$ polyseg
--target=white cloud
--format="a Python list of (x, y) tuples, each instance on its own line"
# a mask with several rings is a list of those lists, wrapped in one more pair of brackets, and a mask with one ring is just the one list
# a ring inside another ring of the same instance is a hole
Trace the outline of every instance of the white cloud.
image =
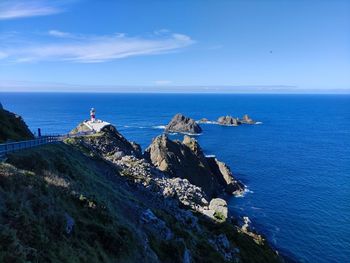
[(4, 20), (22, 18), (28, 17), (41, 16), (50, 15), (62, 12), (62, 10), (56, 5), (52, 4), (53, 0), (50, 5), (49, 2), (44, 0), (29, 0), (25, 1), (21, 0), (21, 1), (17, 0), (7, 1), (5, 0), (0, 3), (0, 20)]
[(56, 30), (51, 30), (47, 33), (50, 35), (56, 37), (65, 38), (72, 37), (73, 35), (69, 33)]
[(0, 54), (7, 54), (2, 59), (11, 62), (51, 61), (70, 61), (84, 63), (95, 63), (108, 61), (132, 56), (149, 55), (173, 52), (195, 43), (190, 37), (182, 34), (169, 34), (160, 36), (156, 35), (147, 38), (141, 37), (130, 37), (123, 34), (117, 34), (105, 36), (75, 35), (67, 32), (63, 32), (56, 30), (51, 30), (49, 33), (49, 40), (45, 39), (44, 43), (33, 42), (29, 41), (21, 41), (15, 44), (9, 45), (11, 40), (0, 42)]
[(172, 81), (168, 80), (158, 80), (154, 81), (154, 84), (159, 85), (168, 85), (172, 83)]

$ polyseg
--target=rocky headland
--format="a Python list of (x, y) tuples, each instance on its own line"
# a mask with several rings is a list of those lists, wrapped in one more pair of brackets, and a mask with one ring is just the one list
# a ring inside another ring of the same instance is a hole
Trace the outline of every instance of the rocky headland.
[(156, 137), (143, 154), (137, 143), (130, 142), (111, 125), (107, 125), (98, 132), (80, 135), (79, 130), (82, 125), (78, 126), (65, 141), (8, 154), (6, 162), (0, 163), (0, 223), (0, 262), (7, 262), (185, 262), (283, 262), (282, 258), (271, 248), (264, 238), (250, 232), (246, 221), (243, 226), (237, 223), (239, 220), (229, 213), (226, 201), (219, 197), (225, 192), (230, 194), (244, 191), (244, 186), (234, 178), (228, 166), (214, 158), (206, 158), (198, 142), (186, 135), (183, 141), (173, 141), (164, 135)]
[(202, 131), (201, 127), (197, 124), (195, 120), (178, 113), (179, 114), (176, 114), (165, 128), (165, 132), (167, 133), (171, 132), (193, 134), (200, 134)]

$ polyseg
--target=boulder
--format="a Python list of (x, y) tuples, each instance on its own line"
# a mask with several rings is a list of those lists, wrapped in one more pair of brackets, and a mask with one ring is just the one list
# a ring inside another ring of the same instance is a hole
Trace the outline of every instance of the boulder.
[(240, 120), (237, 118), (235, 118), (231, 116), (221, 116), (223, 117), (219, 117), (217, 123), (218, 121), (218, 124), (222, 125), (233, 126), (237, 126), (241, 124)]
[(175, 115), (165, 129), (165, 132), (176, 132), (183, 133), (198, 134), (202, 132), (202, 130), (200, 126), (194, 120), (179, 113)]
[(222, 221), (226, 221), (228, 214), (227, 202), (224, 200), (220, 198), (216, 198), (211, 200), (209, 206), (209, 210), (215, 211), (214, 212), (214, 216), (217, 220)]

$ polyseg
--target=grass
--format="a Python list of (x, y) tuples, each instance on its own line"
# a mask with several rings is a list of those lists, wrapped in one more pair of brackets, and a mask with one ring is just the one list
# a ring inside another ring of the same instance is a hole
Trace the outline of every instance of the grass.
[[(115, 262), (119, 259), (127, 258), (131, 255), (134, 248), (134, 234), (126, 220), (122, 215), (115, 212), (115, 207), (111, 207), (108, 198), (113, 195), (114, 201), (122, 202), (121, 194), (125, 198), (125, 194), (114, 192), (107, 180), (99, 175), (99, 170), (104, 168), (103, 162), (99, 167), (74, 149), (64, 144), (56, 144), (42, 147), (10, 155), (8, 159), (9, 164), (0, 164), (0, 262)], [(49, 183), (45, 178), (54, 175), (70, 183), (68, 187)], [(75, 220), (72, 234), (66, 234), (66, 213)]]
[[(148, 246), (157, 256), (160, 262), (182, 262), (185, 249), (190, 251), (193, 262), (224, 262), (223, 256), (214, 249), (208, 240), (218, 235), (224, 233), (234, 247), (239, 248), (241, 262), (278, 262), (277, 258), (267, 244), (257, 245), (253, 239), (238, 231), (234, 225), (227, 222), (221, 223), (213, 222), (198, 214), (198, 229), (176, 219), (174, 213), (160, 207), (152, 209), (158, 218), (163, 220), (173, 233), (176, 238), (166, 241), (142, 228), (137, 218), (133, 220), (138, 208), (142, 211), (154, 205), (152, 199), (148, 200), (139, 196), (136, 188), (126, 188), (116, 169), (107, 162), (97, 156), (91, 157), (86, 148), (82, 149), (72, 140), (65, 143), (51, 144), (10, 154), (6, 163), (0, 163), (0, 262), (108, 262), (140, 262), (144, 259), (145, 236), (149, 241)], [(72, 233), (67, 233), (66, 228), (67, 222), (66, 215), (74, 219), (74, 226)]]
[(12, 141), (17, 141), (21, 140), (32, 139), (33, 137), (32, 133), (30, 131), (26, 125), (22, 120), (20, 117), (16, 117), (16, 115), (8, 111), (1, 109), (0, 110), (0, 143), (2, 143), (9, 140)]

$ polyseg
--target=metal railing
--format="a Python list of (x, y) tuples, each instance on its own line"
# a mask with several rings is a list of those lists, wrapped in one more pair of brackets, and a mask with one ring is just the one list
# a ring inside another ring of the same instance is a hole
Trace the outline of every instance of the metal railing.
[(4, 156), (5, 154), (20, 150), (34, 147), (38, 146), (52, 143), (56, 142), (61, 141), (67, 137), (68, 136), (62, 135), (64, 136), (58, 135), (53, 135), (48, 136), (43, 136), (30, 140), (14, 142), (9, 142), (0, 144), (0, 156)]

